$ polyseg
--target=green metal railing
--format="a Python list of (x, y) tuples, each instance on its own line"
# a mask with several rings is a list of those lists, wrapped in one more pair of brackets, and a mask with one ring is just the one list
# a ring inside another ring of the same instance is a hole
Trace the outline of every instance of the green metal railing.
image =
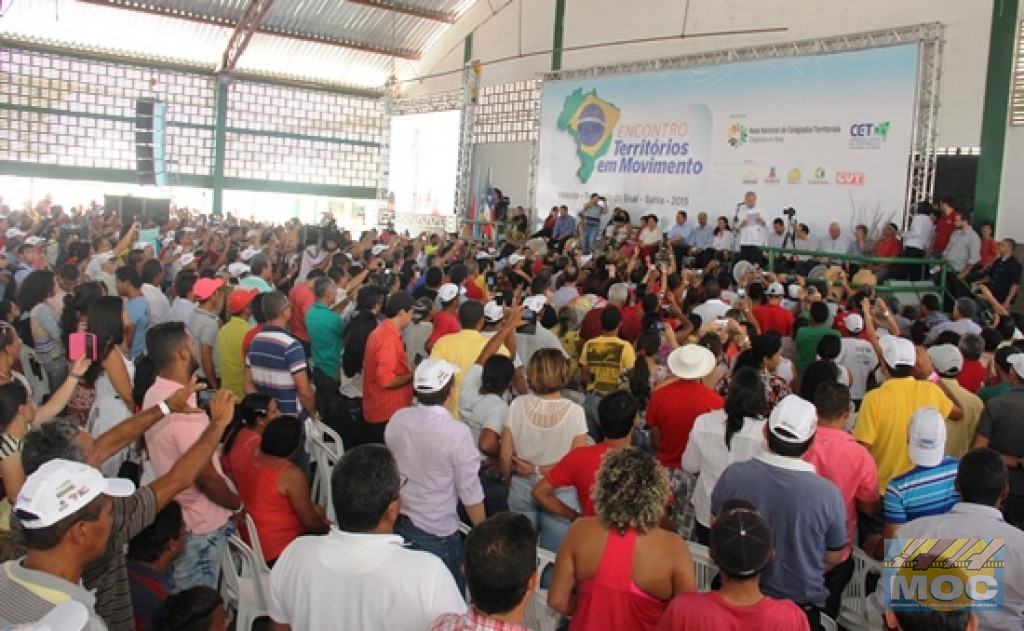
[[(887, 257), (882, 257), (859, 254), (839, 254), (821, 251), (771, 247), (761, 247), (762, 252), (768, 257), (768, 269), (773, 271), (776, 258), (781, 255), (808, 256), (815, 260), (822, 259), (848, 261), (863, 263), (879, 263), (891, 265), (939, 267), (939, 284), (936, 288), (942, 293), (945, 298), (955, 299), (955, 295), (950, 291), (947, 282), (948, 275), (957, 273), (950, 263), (944, 259)], [(877, 286), (864, 283), (856, 283), (850, 282), (849, 286), (854, 288), (868, 286), (874, 287), (875, 291), (892, 293), (906, 290), (898, 286)]]

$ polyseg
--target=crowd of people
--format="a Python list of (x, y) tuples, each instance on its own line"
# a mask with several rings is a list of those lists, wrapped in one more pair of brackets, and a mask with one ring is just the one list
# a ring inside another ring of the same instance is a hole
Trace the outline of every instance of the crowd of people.
[[(0, 274), (0, 483), (0, 626), (36, 622), (66, 600), (82, 604), (85, 629), (221, 629), (227, 624), (219, 589), (223, 551), (234, 534), (261, 551), (269, 570), (266, 593), (271, 629), (519, 629), (538, 589), (571, 629), (818, 629), (841, 612), (843, 592), (854, 573), (854, 548), (881, 559), (887, 538), (1002, 538), (1006, 553), (1003, 609), (977, 612), (887, 611), (880, 586), (867, 600), (872, 629), (1019, 629), (1024, 623), (1024, 434), (1015, 406), (1024, 394), (1024, 314), (1010, 312), (1022, 276), (1011, 239), (994, 242), (990, 224), (979, 235), (947, 199), (933, 215), (922, 205), (904, 233), (883, 225), (879, 238), (860, 225), (848, 240), (837, 223), (814, 245), (799, 224), (793, 247), (816, 254), (780, 255), (771, 267), (760, 247), (784, 244), (788, 220), (768, 221), (750, 192), (733, 240), (727, 216), (712, 229), (704, 212), (693, 226), (682, 211), (666, 231), (652, 214), (637, 225), (595, 193), (575, 217), (562, 205), (531, 235), (521, 207), (507, 238), (491, 244), (451, 235), (368, 230), (358, 235), (333, 225), (270, 224), (179, 211), (129, 222), (97, 206), (67, 210), (49, 203), (0, 217), (0, 243), (8, 264)], [(900, 304), (879, 285), (886, 277), (914, 277), (929, 266), (830, 258), (836, 253), (945, 259), (957, 272), (914, 304)], [(693, 546), (706, 546), (719, 574), (711, 591), (698, 591)], [(345, 453), (329, 472), (310, 457), (311, 444), (338, 435)], [(329, 484), (329, 502), (315, 502), (310, 483), (318, 475)], [(537, 567), (537, 547), (555, 554), (554, 567)]]

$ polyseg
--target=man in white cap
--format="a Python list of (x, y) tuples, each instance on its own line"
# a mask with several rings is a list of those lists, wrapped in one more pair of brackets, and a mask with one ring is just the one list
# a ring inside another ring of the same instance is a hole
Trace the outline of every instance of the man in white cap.
[(787, 310), (781, 305), (786, 294), (782, 283), (772, 282), (766, 290), (767, 302), (754, 308), (753, 313), (763, 333), (770, 331), (774, 331), (784, 338), (792, 335), (795, 317), (791, 311)]
[(112, 528), (112, 497), (127, 497), (135, 492), (134, 486), (129, 480), (104, 478), (98, 470), (83, 463), (57, 459), (46, 463), (28, 477), (18, 496), (14, 509), (24, 529), (28, 552), (23, 559), (9, 561), (0, 568), (0, 626), (6, 628), (12, 625), (37, 621), (62, 601), (73, 600), (85, 605), (90, 617), (84, 629), (106, 630), (106, 626), (94, 611), (95, 596), (80, 585), (81, 575), (86, 565), (103, 554)]
[(791, 599), (805, 611), (811, 629), (820, 629), (820, 615), (829, 593), (824, 578), (827, 567), (840, 563), (847, 540), (847, 520), (843, 499), (834, 483), (818, 475), (813, 465), (802, 459), (814, 440), (817, 428), (816, 410), (812, 404), (795, 395), (788, 395), (774, 408), (765, 427), (768, 450), (755, 459), (730, 465), (722, 474), (712, 493), (712, 516), (718, 515), (727, 500), (741, 499), (753, 503), (776, 535), (775, 555), (761, 576), (761, 590), (770, 597)]
[(1019, 528), (1024, 529), (1024, 417), (1020, 414), (1024, 406), (1024, 352), (1009, 355), (1007, 362), (1011, 367), (1009, 374), (1011, 389), (1008, 393), (992, 399), (986, 403), (977, 427), (977, 431), (973, 443), (973, 447), (989, 447), (1001, 455), (1009, 470), (1009, 493), (1003, 504), (1003, 512), (1008, 522)]
[(958, 500), (955, 482), (958, 466), (958, 460), (945, 455), (946, 439), (947, 435), (945, 421), (936, 409), (930, 406), (921, 408), (911, 418), (908, 440), (908, 453), (915, 466), (907, 472), (891, 479), (883, 499), (884, 539), (895, 538), (896, 530), (905, 523), (918, 518), (943, 514), (949, 511)]
[(480, 455), (468, 426), (455, 421), (447, 408), (453, 398), (458, 367), (444, 360), (429, 358), (417, 365), (412, 381), (417, 404), (399, 410), (393, 415), (384, 432), (384, 439), (406, 481), (401, 490), (402, 501), (401, 514), (395, 524), (395, 530), (414, 548), (433, 553), (444, 562), (463, 592), (465, 583), (462, 573), (462, 544), (459, 529), (458, 502), (462, 503), (472, 524), (477, 525), (485, 519), (484, 494), (478, 475)]
[(428, 352), (432, 352), (434, 344), (444, 335), (458, 333), (461, 329), (457, 315), (459, 310), (460, 302), (460, 291), (458, 286), (453, 283), (446, 283), (439, 288), (436, 299), (440, 302), (441, 308), (434, 313), (433, 330), (427, 341), (425, 347)]
[(694, 513), (689, 501), (695, 487), (697, 476), (681, 469), (682, 457), (698, 415), (724, 408), (724, 398), (700, 381), (716, 368), (716, 360), (714, 354), (704, 347), (691, 344), (673, 350), (668, 359), (668, 368), (677, 379), (666, 383), (654, 391), (648, 404), (646, 422), (651, 429), (652, 442), (659, 462), (668, 469), (675, 499), (673, 506), (673, 518), (680, 536), (688, 537), (694, 525)]
[(943, 386), (952, 396), (954, 401), (963, 412), (963, 417), (959, 420), (946, 419), (945, 423), (946, 429), (945, 453), (953, 458), (960, 459), (970, 448), (984, 405), (980, 398), (961, 385), (957, 379), (964, 365), (964, 357), (959, 348), (951, 344), (943, 344), (928, 348), (928, 355), (933, 367)]
[[(882, 354), (882, 370), (887, 379), (881, 386), (867, 393), (864, 397), (853, 432), (855, 438), (867, 446), (877, 465), (880, 496), (884, 494), (890, 480), (913, 467), (907, 448), (907, 438), (910, 419), (917, 410), (926, 406), (935, 407), (943, 417), (955, 420), (962, 418), (962, 412), (940, 388), (929, 381), (916, 379), (914, 375), (914, 367), (917, 361), (916, 349), (910, 340), (887, 335), (879, 340), (878, 344)], [(873, 336), (873, 327), (869, 327), (869, 334)]]
[(840, 354), (836, 359), (836, 363), (846, 369), (850, 376), (850, 396), (855, 405), (859, 406), (867, 390), (867, 384), (870, 375), (878, 365), (878, 357), (870, 342), (859, 337), (864, 328), (864, 318), (858, 313), (849, 313), (844, 320), (846, 334), (842, 337)]

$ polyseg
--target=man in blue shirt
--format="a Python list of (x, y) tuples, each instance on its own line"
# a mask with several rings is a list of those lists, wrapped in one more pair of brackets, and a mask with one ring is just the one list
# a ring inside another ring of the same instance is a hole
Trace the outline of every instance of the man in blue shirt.
[(126, 331), (126, 337), (130, 342), (130, 355), (133, 360), (139, 357), (145, 351), (145, 339), (150, 323), (150, 311), (149, 304), (142, 293), (141, 288), (142, 284), (141, 277), (134, 267), (124, 266), (117, 269), (115, 273), (115, 283), (119, 295), (126, 298), (125, 308), (130, 324), (129, 331)]
[(801, 459), (815, 438), (817, 423), (816, 408), (796, 395), (788, 395), (772, 410), (767, 426), (767, 450), (752, 460), (732, 464), (725, 469), (712, 493), (712, 516), (718, 515), (727, 499), (741, 499), (753, 503), (769, 524), (776, 537), (775, 556), (762, 575), (761, 588), (764, 594), (777, 599), (791, 599), (806, 612), (812, 630), (820, 628), (820, 613), (829, 594), (824, 578), (826, 568), (841, 562), (847, 535), (845, 507), (838, 488), (830, 481), (817, 475), (814, 465)]
[(689, 255), (695, 257), (699, 265), (703, 268), (714, 257), (715, 253), (712, 247), (714, 236), (714, 229), (708, 223), (708, 216), (706, 212), (699, 212), (697, 218), (698, 226), (693, 229), (688, 244), (690, 246)]
[(668, 244), (672, 246), (677, 261), (681, 261), (686, 254), (692, 241), (692, 237), (695, 229), (687, 222), (688, 219), (686, 211), (678, 211), (675, 223), (668, 232)]
[(909, 455), (915, 466), (907, 472), (892, 479), (887, 487), (883, 503), (884, 525), (884, 538), (893, 540), (899, 527), (914, 519), (947, 513), (960, 500), (955, 484), (959, 461), (945, 455), (946, 425), (941, 413), (933, 407), (927, 406), (917, 410), (912, 417), (909, 427)]
[[(601, 215), (608, 213), (607, 202), (596, 193), (593, 193), (580, 214), (582, 221), (582, 241), (581, 245), (584, 254), (590, 254), (594, 243), (596, 242), (600, 234)], [(556, 222), (556, 233), (557, 231), (558, 223)]]
[(557, 251), (561, 251), (566, 241), (575, 235), (576, 227), (575, 219), (569, 215), (567, 206), (563, 205), (560, 208), (560, 214), (554, 225), (553, 231), (553, 235), (550, 242), (551, 247)]

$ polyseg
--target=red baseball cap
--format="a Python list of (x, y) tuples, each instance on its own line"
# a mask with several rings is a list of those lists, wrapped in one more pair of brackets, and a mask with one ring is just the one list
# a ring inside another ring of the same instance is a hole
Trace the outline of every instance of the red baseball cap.
[(249, 289), (237, 289), (233, 290), (228, 299), (227, 307), (231, 313), (236, 314), (241, 312), (251, 303), (253, 299), (260, 291), (255, 288)]
[(194, 297), (199, 301), (204, 301), (208, 299), (218, 290), (224, 285), (223, 279), (218, 278), (214, 279), (206, 278), (202, 278), (195, 283), (193, 290)]

